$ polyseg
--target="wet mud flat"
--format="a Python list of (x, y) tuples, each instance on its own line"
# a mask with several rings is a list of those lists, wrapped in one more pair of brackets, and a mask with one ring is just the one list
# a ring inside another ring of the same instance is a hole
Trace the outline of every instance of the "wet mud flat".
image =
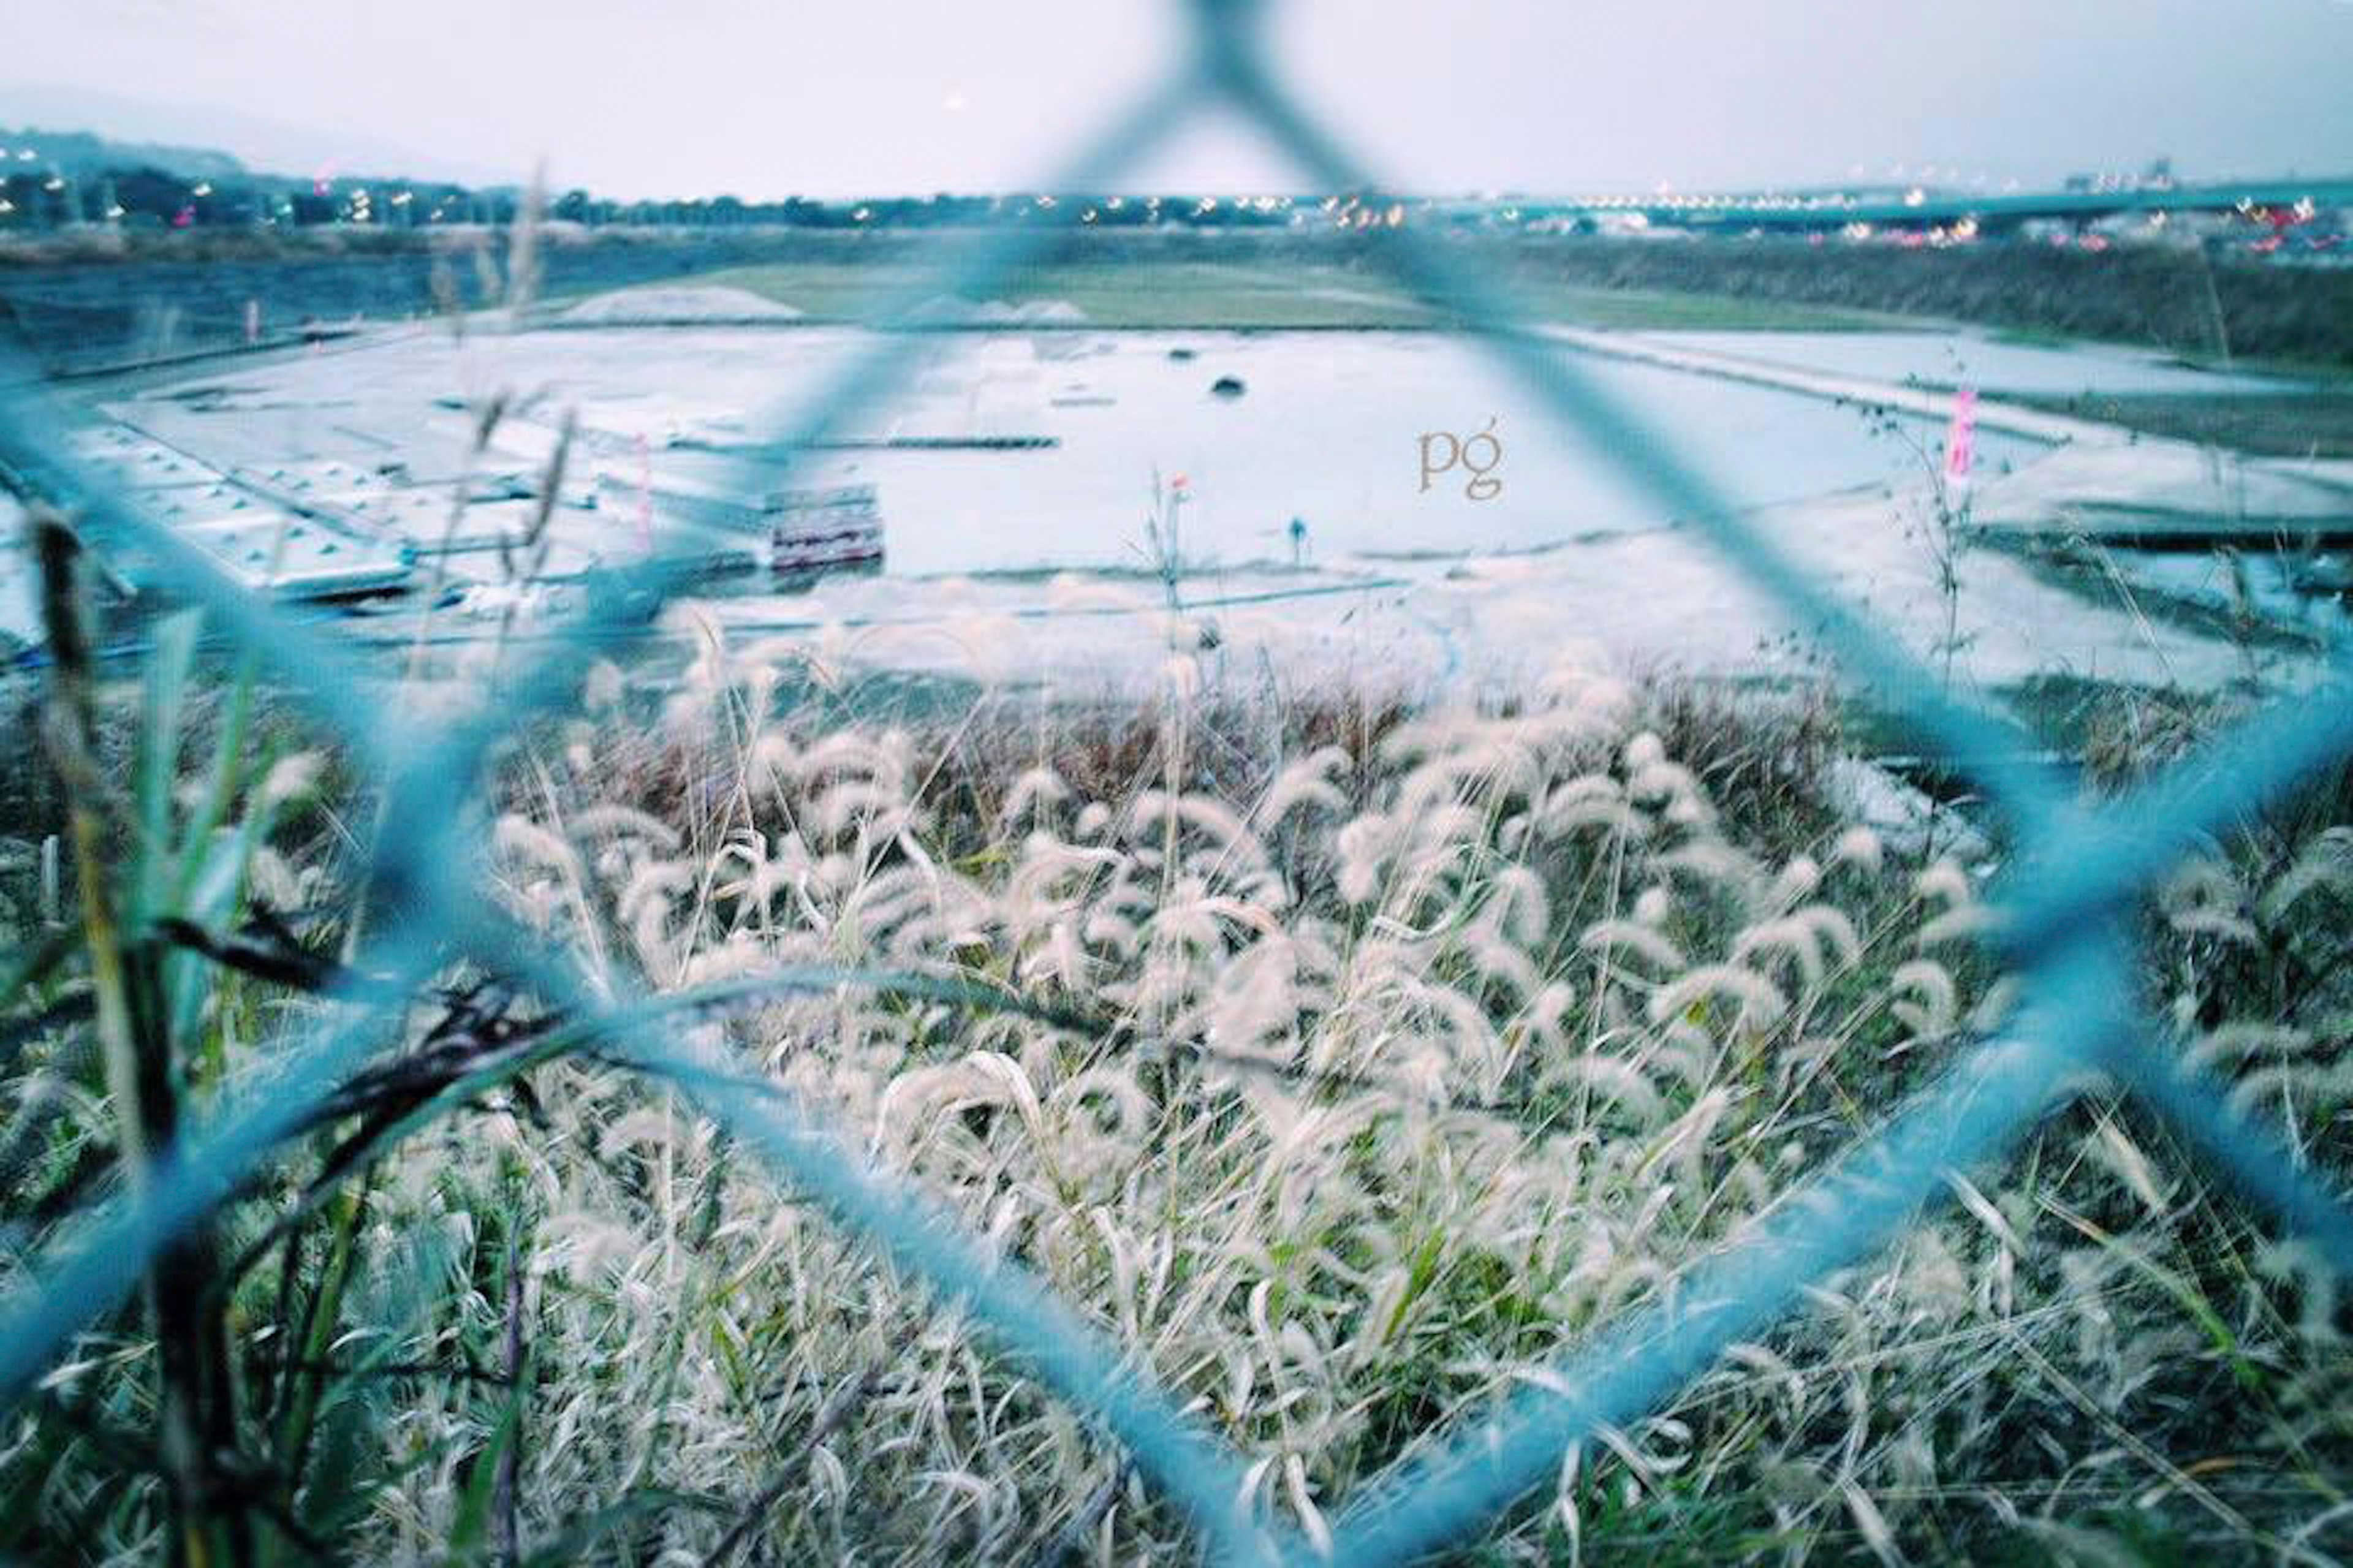
[[(1389, 682), (1412, 691), (1526, 680), (1570, 648), (1604, 662), (1811, 679), (1821, 672), (1813, 639), (1715, 557), (1691, 520), (1666, 515), (1464, 346), (1426, 334), (973, 331), (928, 338), (903, 394), (794, 449), (777, 442), (800, 405), (872, 343), (857, 328), (575, 327), (455, 336), (432, 327), (378, 330), (348, 342), (82, 383), (84, 458), (260, 584), (371, 644), (427, 649), (448, 663), (536, 639), (582, 604), (590, 573), (653, 557), (703, 563), (692, 593), (733, 636), (804, 637), (872, 667), (1075, 689), (1134, 689), (1179, 655), (1229, 672)], [(1717, 477), (1754, 525), (1925, 654), (1955, 625), (1969, 677), (1997, 686), (2058, 668), (2120, 679), (2213, 686), (2245, 671), (2232, 621), (2200, 605), (2213, 585), (2148, 572), (2125, 539), (2097, 576), (2034, 559), (2040, 538), (2107, 509), (2205, 508), (2212, 484), (2336, 501), (2343, 476), (2248, 461), (2217, 481), (2196, 449), (2026, 412), (1982, 433), (1965, 496), (1938, 479), (1944, 393), (1841, 374), (1813, 334), (1742, 335), (1739, 363), (1661, 333), (1563, 350)], [(783, 492), (861, 487), (875, 498), (884, 553), (879, 576), (779, 578), (756, 521)], [(1416, 458), (1430, 431), (1496, 431), (1499, 482), (1477, 497), (1453, 474), (1425, 485)], [(2005, 357), (2007, 374), (2138, 387), (2149, 374), (2138, 360), (2047, 352)], [(1958, 608), (1944, 605), (1932, 542), (1963, 500)], [(2282, 642), (2281, 678), (2292, 680), (2327, 639), (2300, 631)], [(2265, 611), (2293, 622), (2315, 601), (2307, 580)], [(1152, 487), (1183, 476), (1183, 505), (1155, 516)], [(491, 433), (480, 441), (484, 408), (515, 387)], [(1863, 369), (1919, 347), (1863, 348)], [(751, 526), (713, 527), (733, 507)]]

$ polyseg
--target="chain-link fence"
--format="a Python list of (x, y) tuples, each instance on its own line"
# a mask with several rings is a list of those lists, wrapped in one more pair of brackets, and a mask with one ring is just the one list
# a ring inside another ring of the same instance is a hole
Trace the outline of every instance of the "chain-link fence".
[[(1698, 530), (1936, 752), (1983, 785), (2018, 844), (1992, 940), (2026, 984), (2028, 1001), (2010, 1034), (1975, 1046), (1932, 1089), (1892, 1112), (1873, 1135), (1518, 1394), (1427, 1442), (1388, 1480), (1349, 1500), (1332, 1526), (1331, 1556), (1353, 1563), (1400, 1562), (1464, 1540), (1556, 1471), (1573, 1446), (1657, 1409), (1729, 1347), (1790, 1313), (1810, 1286), (1887, 1243), (1961, 1168), (1997, 1155), (2093, 1080), (2119, 1081), (2162, 1115), (2244, 1194), (2345, 1275), (2353, 1275), (2353, 1211), (2283, 1140), (2243, 1118), (2220, 1087), (2155, 1046), (2156, 1028), (2136, 1015), (2130, 913), (2146, 890), (2202, 841), (2353, 749), (2353, 688), (2330, 670), (2327, 682), (2216, 737), (2205, 754), (2094, 811), (2000, 718), (1951, 700), (1939, 681), (1839, 601), (1583, 374), (1571, 351), (1521, 326), (1495, 282), (1442, 240), (1408, 227), (1377, 252), (1418, 298), (1439, 305), (1530, 390), (1559, 426)], [(1305, 1542), (1250, 1504), (1244, 1461), (1131, 1365), (1118, 1347), (1018, 1267), (994, 1258), (927, 1199), (884, 1176), (776, 1083), (748, 1079), (664, 1033), (643, 998), (589, 995), (576, 973), (484, 900), (461, 806), (494, 746), (524, 719), (572, 700), (591, 662), (645, 636), (677, 580), (657, 565), (618, 569), (533, 666), (468, 721), (432, 727), (369, 713), (372, 672), (328, 631), (286, 618), (152, 517), (76, 467), (61, 418), (27, 378), (0, 405), (0, 456), (26, 490), (68, 510), (98, 540), (134, 542), (167, 586), (211, 616), (332, 730), (384, 792), (385, 824), (366, 870), (371, 906), (390, 911), (306, 1034), (282, 1051), (282, 1067), (159, 1154), (145, 1197), (123, 1200), (58, 1255), (38, 1258), (0, 1312), (0, 1399), (13, 1409), (92, 1320), (123, 1299), (175, 1235), (210, 1212), (390, 1038), (407, 998), (455, 954), (509, 976), (597, 1033), (601, 1049), (665, 1080), (905, 1273), (955, 1304), (1024, 1370), (1091, 1417), (1191, 1521), (1210, 1556), (1252, 1562), (1309, 1556)], [(1311, 184), (1335, 190), (1375, 185), (1278, 76), (1254, 0), (1192, 0), (1192, 45), (1176, 68), (1039, 190), (1092, 192), (1205, 112), (1237, 115), (1272, 140)], [(885, 333), (817, 395), (775, 421), (763, 452), (805, 451), (893, 394), (923, 350), (913, 335)], [(1050, 230), (1022, 227), (980, 233), (906, 295), (990, 297), (1059, 243)], [(872, 986), (969, 1006), (1036, 1010), (988, 988), (814, 967), (741, 982), (744, 994)]]

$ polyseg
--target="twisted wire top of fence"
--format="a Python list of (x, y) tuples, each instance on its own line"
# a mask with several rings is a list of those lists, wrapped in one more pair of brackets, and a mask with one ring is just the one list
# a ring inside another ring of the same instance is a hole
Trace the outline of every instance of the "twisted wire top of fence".
[[(2336, 669), (2319, 689), (2241, 721), (2198, 757), (2098, 812), (2077, 805), (2059, 777), (2024, 755), (2009, 721), (1964, 703), (1736, 512), (1705, 479), (1580, 370), (1570, 349), (1523, 329), (1504, 292), (1457, 250), (1407, 228), (1377, 253), (1419, 299), (1439, 305), (1531, 392), (1550, 417), (1680, 517), (1825, 643), (1843, 671), (1989, 792), (2021, 848), (2000, 892), (1998, 942), (2026, 981), (2030, 1002), (2010, 1034), (1975, 1047), (1930, 1089), (1644, 1306), (1607, 1325), (1545, 1377), (1421, 1450), (1334, 1521), (1331, 1554), (1347, 1563), (1399, 1563), (1463, 1538), (1557, 1469), (1571, 1447), (1654, 1409), (1733, 1343), (1789, 1313), (1809, 1286), (1886, 1243), (1958, 1168), (2000, 1152), (2094, 1072), (2120, 1081), (2168, 1120), (2243, 1193), (2308, 1239), (2336, 1271), (2353, 1275), (2353, 1212), (2286, 1145), (2141, 1038), (2123, 928), (2128, 907), (2196, 844), (2353, 749), (2353, 690)], [(1304, 1555), (1305, 1542), (1250, 1506), (1243, 1461), (1023, 1268), (993, 1258), (934, 1204), (878, 1173), (776, 1084), (744, 1079), (652, 1026), (639, 997), (588, 995), (581, 980), (480, 898), (459, 806), (503, 735), (573, 694), (590, 661), (645, 633), (678, 581), (655, 566), (610, 570), (630, 591), (595, 597), (497, 700), (451, 730), (358, 721), (368, 671), (332, 635), (289, 620), (72, 458), (60, 418), (27, 374), (0, 404), (0, 458), (27, 492), (74, 512), (97, 537), (135, 542), (171, 588), (205, 610), (346, 742), (389, 803), (366, 875), (401, 892), (364, 952), (367, 983), (331, 1001), (265, 1084), (250, 1087), (160, 1155), (155, 1179), (58, 1255), (41, 1258), (0, 1309), (0, 1402), (13, 1408), (90, 1321), (125, 1295), (172, 1237), (206, 1214), (382, 1044), (401, 1001), (454, 951), (526, 984), (602, 1035), (616, 1056), (680, 1086), (700, 1108), (900, 1268), (961, 1308), (1029, 1373), (1098, 1422), (1223, 1560), (1259, 1562)], [(1263, 133), (1313, 182), (1338, 190), (1375, 184), (1282, 81), (1254, 0), (1189, 0), (1192, 45), (1172, 71), (1037, 189), (1098, 190), (1199, 114), (1235, 114)], [(806, 400), (774, 417), (764, 453), (805, 451), (904, 384), (920, 351), (913, 336), (885, 332)], [(987, 299), (1058, 242), (1044, 228), (1005, 228), (965, 238), (900, 303), (949, 292)], [(1020, 1008), (1018, 997), (894, 975), (817, 968), (744, 983), (770, 990), (910, 989), (957, 1005)]]

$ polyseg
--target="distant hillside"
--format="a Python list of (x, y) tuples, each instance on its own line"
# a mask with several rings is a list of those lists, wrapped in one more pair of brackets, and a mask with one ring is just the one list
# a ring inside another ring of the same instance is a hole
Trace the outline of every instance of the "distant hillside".
[[(87, 132), (53, 131), (29, 128), (0, 130), (0, 144), (12, 163), (30, 163), (43, 171), (54, 170), (69, 177), (124, 169), (149, 168), (191, 179), (242, 178), (248, 171), (236, 157), (216, 150), (108, 139)], [(36, 154), (29, 161), (20, 157), (26, 150)]]

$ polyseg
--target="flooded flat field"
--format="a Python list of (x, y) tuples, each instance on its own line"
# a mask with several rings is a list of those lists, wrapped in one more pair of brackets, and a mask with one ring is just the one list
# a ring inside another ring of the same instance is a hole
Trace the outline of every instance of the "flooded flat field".
[[(905, 389), (836, 432), (864, 442), (920, 441), (924, 447), (807, 453), (784, 481), (757, 447), (871, 343), (855, 329), (707, 329), (537, 331), (454, 345), (440, 332), (219, 370), (153, 385), (117, 407), (146, 431), (216, 465), (400, 461), (421, 478), (457, 460), (469, 415), (452, 403), (509, 389), (534, 399), (518, 428), (548, 427), (569, 407), (596, 437), (585, 460), (615, 472), (744, 488), (784, 482), (874, 484), (889, 529), (888, 570), (902, 574), (1146, 565), (1151, 483), (1186, 479), (1177, 549), (1195, 566), (1292, 561), (1294, 518), (1303, 559), (1524, 550), (1674, 521), (1578, 434), (1556, 429), (1525, 392), (1473, 347), (1430, 334), (1048, 332), (926, 338)], [(1788, 393), (1638, 365), (1580, 358), (1575, 362), (1741, 507), (1919, 479), (1943, 432), (1927, 420), (1880, 434), (1862, 411)], [(1424, 437), (1434, 462), (1484, 431), (1500, 447), (1476, 500), (1467, 465), (1423, 478)], [(2034, 457), (2037, 443), (1987, 434), (1978, 461), (1994, 471)], [(962, 441), (1032, 442), (1008, 449), (940, 447)]]
[[(2180, 519), (2263, 515), (2263, 532), (2339, 531), (2347, 479), (2325, 464), (2267, 465), (1989, 401), (1975, 436), (1970, 526), (1997, 531), (2005, 548), (1969, 551), (1952, 630), (1933, 547), (1949, 403), (1922, 384), (2154, 388), (2242, 383), (2130, 351), (2000, 344), (1969, 333), (1577, 333), (1556, 351), (1629, 415), (1640, 448), (1612, 452), (1564, 427), (1478, 346), (1440, 333), (1379, 331), (1100, 331), (1074, 321), (893, 336), (899, 377), (851, 405), (837, 391), (884, 339), (853, 325), (611, 322), (603, 304), (563, 324), (386, 327), (342, 342), (83, 382), (88, 456), (237, 573), (269, 574), (282, 595), (364, 601), (313, 609), (377, 643), (435, 605), (441, 641), (466, 647), (543, 611), (576, 607), (571, 584), (590, 569), (664, 554), (712, 571), (699, 592), (746, 633), (851, 627), (859, 658), (1085, 685), (1134, 683), (1165, 654), (1169, 605), (1211, 617), (1230, 656), (1305, 673), (1378, 667), (1430, 687), (1539, 666), (1568, 639), (1619, 658), (1731, 671), (1807, 668), (1810, 639), (1625, 470), (1663, 455), (1701, 474), (1781, 547), (1924, 651), (1957, 637), (1982, 679), (2010, 681), (2052, 668), (2211, 686), (2245, 668), (2230, 629), (2239, 579), (2204, 556), (2169, 559), (2128, 547), (2143, 510), (2178, 532)], [(832, 576), (815, 591), (769, 574), (771, 496), (839, 487), (881, 541), (880, 575)], [(2339, 632), (2335, 555), (2278, 562), (2257, 551), (2242, 580), (2263, 613), (2295, 624), (2266, 645), (2290, 657)], [(539, 496), (565, 421), (576, 426), (554, 507)], [(2085, 558), (2073, 536), (2095, 517), (2116, 545)], [(487, 449), (471, 450), (485, 409), (501, 409)], [(1937, 377), (1937, 358), (1984, 373)]]

